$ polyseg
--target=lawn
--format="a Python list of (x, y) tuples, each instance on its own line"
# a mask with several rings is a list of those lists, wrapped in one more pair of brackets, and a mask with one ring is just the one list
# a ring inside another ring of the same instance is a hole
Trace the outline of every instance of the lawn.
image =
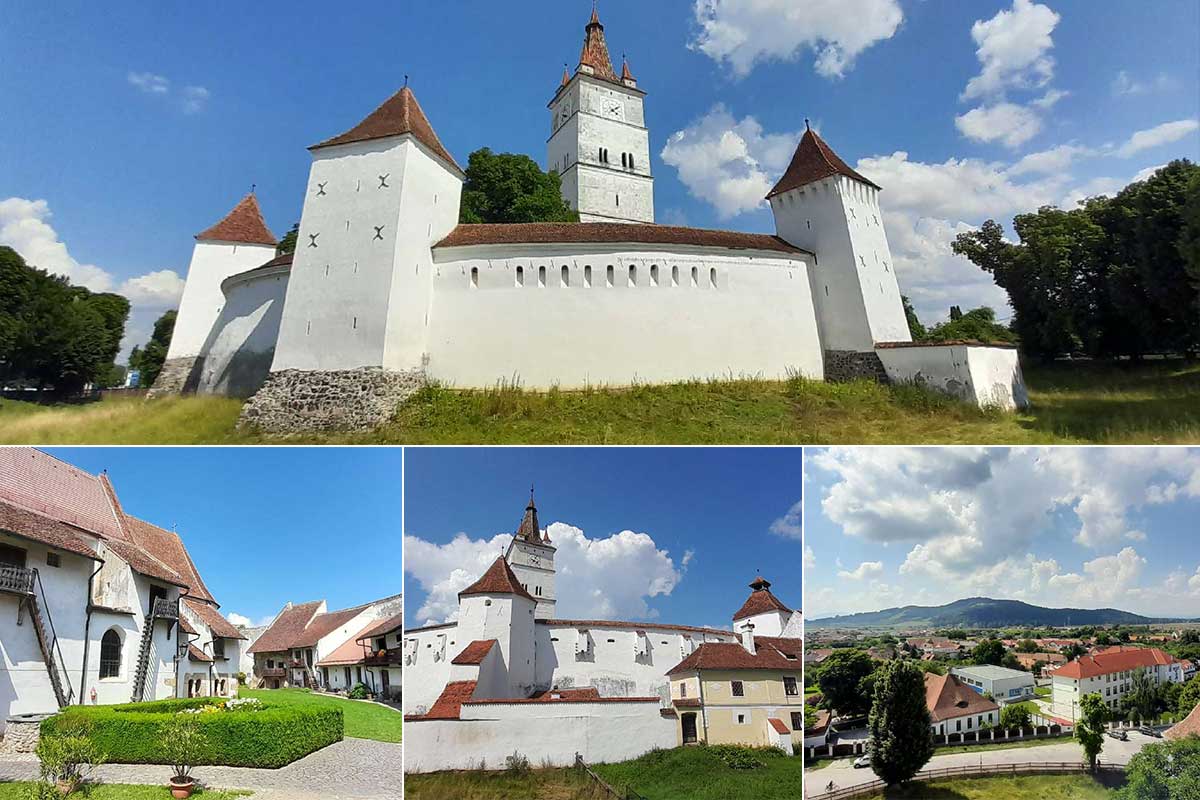
[[(154, 786), (115, 784), (96, 784), (87, 786), (85, 790), (71, 794), (63, 800), (171, 800), (171, 792), (164, 786)], [(32, 796), (31, 791), (35, 784), (30, 782), (16, 782), (6, 783), (0, 782), (0, 800), (27, 800)], [(251, 792), (207, 790), (197, 789), (191, 797), (207, 800), (233, 800), (233, 798), (249, 796)]]
[(1047, 686), (1037, 686), (1034, 690), (1036, 696), (1041, 697), (1050, 697), (1052, 693), (1051, 687)]
[(783, 381), (737, 380), (575, 391), (528, 392), (509, 387), (472, 391), (428, 387), (402, 406), (393, 421), (368, 433), (330, 433), (280, 439), (235, 429), (240, 401), (209, 397), (170, 398), (148, 402), (130, 398), (108, 399), (92, 404), (46, 407), (0, 400), (0, 443), (56, 444), (241, 443), (485, 443), (646, 444), (679, 443), (739, 444), (928, 443), (1030, 444), (1043, 443), (1200, 443), (1200, 363), (1158, 361), (1139, 364), (1074, 362), (1026, 369), (1033, 408), (1017, 415), (985, 411), (912, 386), (883, 387), (869, 382), (834, 384), (798, 379)]
[(242, 688), (238, 693), (243, 697), (256, 697), (265, 702), (269, 700), (276, 705), (332, 704), (343, 710), (346, 737), (372, 739), (377, 741), (398, 743), (402, 741), (402, 730), (403, 718), (400, 712), (377, 704), (350, 700), (330, 695), (314, 693), (306, 689), (274, 689), (254, 690)]
[(583, 772), (572, 769), (536, 769), (524, 774), (512, 774), (503, 771), (489, 772), (446, 772), (423, 774), (410, 774), (405, 776), (405, 800), (611, 800), (610, 796)]
[(893, 800), (1027, 800), (1034, 797), (1038, 800), (1111, 800), (1112, 792), (1089, 775), (1040, 775), (1036, 776), (1013, 776), (948, 780), (913, 784), (904, 790), (892, 790), (877, 796)]

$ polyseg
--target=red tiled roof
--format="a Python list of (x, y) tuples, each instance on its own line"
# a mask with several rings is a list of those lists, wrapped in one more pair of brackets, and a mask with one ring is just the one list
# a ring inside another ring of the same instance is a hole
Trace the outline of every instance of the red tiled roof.
[(788, 734), (791, 732), (785, 723), (776, 718), (768, 718), (769, 722), (776, 732), (780, 734)]
[(627, 80), (632, 81), (635, 80), (631, 72), (627, 59), (623, 59), (622, 72), (621, 78), (623, 82)]
[(132, 570), (148, 577), (154, 578), (174, 585), (186, 588), (187, 584), (185, 578), (163, 563), (136, 545), (128, 542), (117, 540), (107, 540), (105, 543), (107, 547), (129, 565)]
[(592, 700), (599, 700), (601, 696), (598, 689), (594, 687), (582, 687), (578, 688), (554, 689), (539, 691), (532, 695), (530, 699), (559, 700), (573, 700), (577, 701)]
[(562, 244), (566, 243), (589, 244), (647, 244), (700, 246), (742, 250), (751, 249), (793, 254), (808, 252), (787, 243), (777, 236), (654, 224), (588, 223), (490, 223), (486, 224), (459, 224), (434, 247), (453, 247), (498, 244)]
[(1185, 738), (1189, 736), (1200, 736), (1200, 704), (1197, 704), (1185, 719), (1175, 725), (1163, 733), (1165, 737), (1172, 740)]
[(709, 670), (782, 670), (797, 671), (801, 670), (802, 644), (800, 639), (772, 637), (755, 637), (755, 653), (752, 654), (739, 643), (704, 643), (666, 674)]
[(431, 150), (440, 158), (460, 172), (461, 168), (441, 143), (410, 88), (406, 86), (388, 99), (350, 130), (312, 146), (310, 150), (332, 146), (407, 134), (411, 135)]
[(403, 625), (403, 614), (402, 612), (371, 625), (362, 633), (356, 639), (363, 640), (381, 636), (385, 636), (389, 633), (400, 630)]
[(292, 647), (306, 647), (315, 646), (320, 640), (351, 620), (367, 608), (371, 604), (365, 604), (360, 606), (321, 614), (314, 617), (305, 629), (293, 639)]
[(223, 219), (194, 237), (198, 240), (220, 241), (267, 245), (277, 245), (276, 239), (265, 223), (255, 195), (251, 193), (245, 196)]
[(36, 449), (28, 447), (0, 447), (0, 499), (50, 518), (107, 538), (125, 538), (117, 514), (101, 481), (98, 477)]
[(543, 539), (540, 526), (538, 519), (536, 506), (532, 496), (532, 494), (529, 503), (525, 510), (522, 520), (514, 536), (518, 538), (536, 543), (541, 543), (548, 540), (548, 535)]
[(692, 626), (610, 620), (575, 620), (553, 619), (537, 619), (534, 624), (538, 624), (589, 629), (600, 628), (633, 629), (637, 630), (654, 631), (664, 630), (690, 633), (690, 632), (714, 635), (721, 635), (731, 638), (736, 638), (736, 634), (728, 630)]
[(186, 607), (199, 617), (210, 629), (214, 636), (233, 639), (247, 639), (244, 635), (223, 616), (219, 612), (215, 606), (197, 599), (186, 597), (182, 600)]
[(965, 685), (955, 676), (925, 673), (926, 702), (934, 722), (948, 719), (999, 710), (998, 705)]
[(189, 590), (190, 595), (211, 602), (215, 601), (202, 580), (182, 541), (178, 535), (127, 514), (123, 514), (124, 526), (132, 543), (148, 553), (158, 561), (166, 565), (176, 574), (182, 577)]
[(1100, 651), (1090, 656), (1084, 656), (1067, 664), (1055, 671), (1055, 676), (1062, 676), (1075, 679), (1089, 678), (1110, 673), (1131, 670), (1136, 668), (1170, 664), (1177, 660), (1172, 656), (1158, 648), (1135, 648), (1119, 646)]
[(178, 620), (179, 628), (184, 632), (194, 636), (200, 633), (190, 625), (184, 615), (180, 615)]
[(99, 558), (94, 549), (70, 526), (0, 500), (0, 531), (6, 531), (16, 536), (45, 544), (55, 548), (93, 559)]
[(599, 21), (597, 12), (594, 7), (592, 16), (585, 29), (585, 37), (580, 56), (580, 65), (586, 65), (591, 67), (595, 76), (617, 83), (617, 77), (614, 71), (605, 38), (603, 25)]
[(494, 645), (498, 644), (496, 639), (491, 639), (487, 640), (476, 640), (467, 645), (450, 663), (457, 665), (478, 665), (482, 663), (486, 657), (491, 651)]
[(294, 253), (285, 253), (276, 257), (261, 265), (230, 276), (225, 281), (247, 278), (252, 275), (259, 272), (264, 272), (278, 268), (283, 267), (290, 269), (294, 260)]
[(441, 694), (426, 714), (418, 719), (459, 719), (462, 704), (471, 699), (477, 685), (477, 681), (457, 681), (448, 683)]
[(550, 691), (534, 697), (526, 698), (493, 698), (464, 701), (464, 704), (477, 705), (517, 705), (547, 703), (602, 703), (606, 704), (623, 703), (661, 703), (661, 697), (633, 696), (600, 697), (589, 694), (582, 695), (567, 693), (560, 691)]
[(834, 175), (842, 175), (864, 183), (877, 189), (880, 187), (851, 168), (811, 129), (807, 129), (800, 142), (786, 171), (767, 196), (768, 199), (785, 192)]
[(991, 341), (987, 342), (971, 339), (956, 339), (958, 340), (930, 341), (900, 341), (878, 342), (875, 347), (885, 349), (922, 348), (931, 348), (951, 346), (986, 347), (1009, 349), (1017, 349), (1017, 345), (1009, 342)]
[(295, 638), (300, 635), (319, 609), (322, 601), (314, 601), (285, 608), (255, 642), (246, 651), (250, 653), (286, 651), (290, 649)]
[(522, 586), (511, 568), (503, 557), (498, 557), (480, 579), (459, 593), (459, 597), (482, 594), (514, 594), (532, 600), (536, 600)]
[(816, 713), (816, 721), (813, 727), (809, 728), (805, 728), (804, 735), (822, 735), (828, 728), (832, 718), (831, 714), (828, 710), (820, 709)]
[(752, 585), (758, 587), (754, 589), (743, 605), (733, 616), (733, 622), (749, 617), (773, 611), (780, 611), (789, 614), (793, 612), (769, 591), (770, 584), (761, 578), (757, 578)]
[(203, 652), (200, 648), (193, 644), (188, 644), (188, 655), (190, 660), (201, 662), (213, 662), (213, 658)]
[(369, 652), (360, 642), (371, 625), (361, 631), (358, 636), (352, 637), (338, 647), (328, 655), (317, 663), (318, 667), (354, 664), (364, 662)]

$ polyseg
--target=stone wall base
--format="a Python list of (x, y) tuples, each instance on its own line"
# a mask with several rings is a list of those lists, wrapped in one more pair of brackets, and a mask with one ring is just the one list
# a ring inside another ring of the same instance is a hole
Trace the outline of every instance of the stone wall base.
[(375, 367), (365, 367), (351, 370), (325, 371), (284, 370), (272, 373), (264, 384), (243, 407), (238, 423), (238, 428), (253, 428), (270, 434), (288, 434), (327, 430), (370, 430), (390, 420), (402, 402), (426, 384), (422, 370), (396, 371)]
[(170, 395), (177, 395), (196, 391), (204, 360), (199, 356), (170, 359), (165, 360), (162, 369), (147, 393), (146, 398), (150, 399)]
[(19, 721), (12, 719), (7, 720), (5, 732), (0, 738), (0, 754), (34, 753), (40, 737), (40, 724), (45, 715), (38, 715), (29, 721)]
[(871, 380), (886, 385), (890, 383), (887, 373), (881, 360), (877, 353), (873, 351), (859, 352), (861, 351), (828, 350), (824, 352), (824, 377), (827, 382), (848, 382), (861, 379)]

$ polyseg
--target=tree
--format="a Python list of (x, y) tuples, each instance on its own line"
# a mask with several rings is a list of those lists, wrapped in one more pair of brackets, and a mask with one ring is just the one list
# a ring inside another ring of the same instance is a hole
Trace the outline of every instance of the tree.
[(1177, 714), (1185, 716), (1191, 712), (1200, 702), (1200, 674), (1192, 678), (1183, 685), (1176, 699), (1175, 710)]
[(1145, 720), (1150, 719), (1157, 715), (1160, 696), (1158, 688), (1145, 668), (1139, 667), (1134, 670), (1130, 678), (1130, 688), (1122, 698), (1122, 710), (1128, 714), (1130, 719)]
[(1032, 718), (1029, 709), (1023, 704), (1014, 704), (1006, 706), (1002, 709), (999, 720), (1000, 727), (1005, 728), (1029, 728), (1032, 724)]
[(960, 311), (957, 316), (946, 322), (938, 324), (928, 331), (925, 340), (932, 342), (966, 340), (972, 340), (990, 343), (995, 342), (1015, 344), (1017, 340), (1015, 334), (1007, 327), (996, 322), (994, 310), (989, 307), (983, 306), (964, 313)]
[(920, 321), (910, 300), (907, 296), (902, 295), (902, 302), (910, 335), (913, 341), (922, 341), (925, 337), (927, 332), (925, 327)]
[(874, 671), (874, 661), (864, 652), (854, 648), (838, 649), (823, 662), (818, 680), (818, 684), (825, 699), (826, 707), (836, 711), (840, 715), (850, 715), (865, 711), (870, 700), (861, 694), (861, 682)]
[(570, 208), (561, 196), (560, 179), (557, 172), (543, 172), (536, 162), (524, 154), (497, 154), (485, 147), (470, 154), (462, 196), (460, 223), (473, 223), (578, 222), (578, 212)]
[(972, 651), (972, 660), (974, 664), (1000, 666), (1006, 653), (1005, 647), (1000, 640), (993, 638), (982, 640)]
[[(1192, 176), (1187, 189), (1187, 197), (1182, 214), (1182, 227), (1178, 244), (1180, 254), (1196, 297), (1196, 312), (1200, 314), (1200, 170)], [(1188, 632), (1195, 634), (1194, 630)]]
[(294, 253), (298, 236), (299, 224), (297, 221), (279, 242), (276, 248), (276, 254), (277, 256), (289, 253)]
[(930, 731), (932, 722), (926, 702), (924, 674), (911, 660), (893, 659), (883, 665), (876, 676), (868, 725), (869, 731), (869, 749), (872, 769), (878, 777), (890, 786), (908, 782), (932, 758), (934, 747)]
[(140, 370), (139, 383), (142, 387), (151, 387), (163, 367), (170, 344), (178, 312), (173, 309), (165, 312), (156, 320), (151, 337), (144, 348), (135, 347), (129, 358), (129, 368)]
[(1061, 650), (1062, 653), (1068, 662), (1077, 659), (1086, 654), (1086, 649), (1081, 645), (1077, 643), (1071, 643)]
[(1019, 641), (1014, 649), (1016, 652), (1025, 653), (1035, 653), (1039, 651), (1039, 647), (1035, 641), (1028, 638), (1026, 638)]
[(1125, 772), (1126, 784), (1115, 792), (1114, 800), (1197, 800), (1200, 796), (1200, 737), (1192, 736), (1184, 739), (1151, 744), (1144, 747), (1131, 758)]
[(1102, 749), (1105, 731), (1105, 724), (1109, 719), (1109, 710), (1099, 693), (1093, 693), (1084, 696), (1080, 701), (1081, 717), (1077, 722), (1074, 731), (1075, 737), (1080, 743), (1090, 766), (1094, 771), (1097, 759)]
[(1024, 670), (1024, 668), (1014, 654), (1010, 652), (1005, 652), (1001, 660), (1000, 666), (1010, 669), (1017, 670)]

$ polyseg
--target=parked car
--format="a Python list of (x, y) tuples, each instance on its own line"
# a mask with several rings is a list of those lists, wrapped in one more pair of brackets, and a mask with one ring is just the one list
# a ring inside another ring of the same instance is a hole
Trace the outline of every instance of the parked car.
[(1142, 725), (1138, 730), (1142, 735), (1158, 738), (1162, 738), (1162, 733), (1152, 727), (1147, 725)]
[(853, 762), (853, 766), (855, 769), (862, 768), (869, 768), (871, 764), (870, 754), (864, 754)]
[(1125, 730), (1117, 729), (1107, 731), (1107, 735), (1112, 738), (1122, 741), (1128, 741), (1128, 736)]

